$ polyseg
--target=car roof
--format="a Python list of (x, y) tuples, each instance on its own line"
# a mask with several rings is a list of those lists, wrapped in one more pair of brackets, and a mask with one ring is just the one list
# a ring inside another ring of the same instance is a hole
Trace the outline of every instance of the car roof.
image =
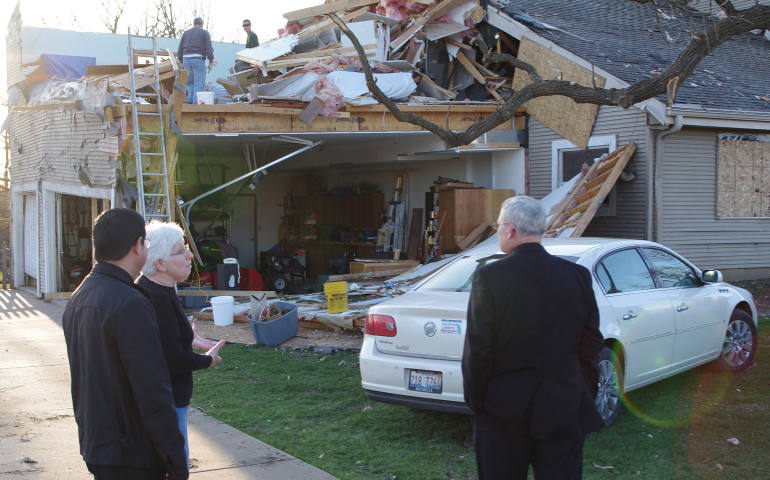
[[(658, 244), (652, 242), (643, 240), (612, 238), (590, 237), (579, 237), (569, 238), (544, 238), (542, 242), (545, 249), (553, 255), (579, 257), (594, 249), (599, 248), (606, 250), (624, 246), (641, 245), (648, 245), (653, 246)], [(501, 253), (496, 236), (492, 236), (467, 252), (474, 255), (492, 255), (496, 253)]]

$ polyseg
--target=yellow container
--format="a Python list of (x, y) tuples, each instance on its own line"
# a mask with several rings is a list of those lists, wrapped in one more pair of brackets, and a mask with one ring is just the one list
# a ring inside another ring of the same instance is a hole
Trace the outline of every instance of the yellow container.
[(348, 310), (347, 283), (348, 282), (343, 281), (339, 282), (328, 282), (324, 284), (324, 290), (327, 300), (327, 311), (330, 313), (341, 313)]

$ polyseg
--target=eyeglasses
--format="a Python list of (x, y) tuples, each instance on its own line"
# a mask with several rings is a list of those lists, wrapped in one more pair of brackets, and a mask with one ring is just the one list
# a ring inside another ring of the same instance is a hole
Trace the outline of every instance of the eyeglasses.
[(172, 252), (171, 255), (172, 256), (180, 255), (184, 255), (190, 252), (189, 247), (186, 245), (185, 245), (182, 250), (176, 252)]
[(513, 225), (509, 222), (503, 222), (499, 223), (492, 223), (491, 226), (496, 230), (497, 230), (502, 226), (507, 224), (508, 225)]
[(250, 27), (251, 25), (249, 22), (248, 24), (244, 24), (241, 26), (246, 27)]

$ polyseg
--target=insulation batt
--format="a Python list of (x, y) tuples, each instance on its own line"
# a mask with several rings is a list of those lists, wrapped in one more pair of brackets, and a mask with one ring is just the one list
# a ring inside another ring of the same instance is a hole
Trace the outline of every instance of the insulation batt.
[(325, 77), (320, 77), (314, 86), (314, 90), (316, 93), (317, 98), (323, 102), (324, 106), (319, 113), (321, 115), (328, 118), (335, 116), (335, 114), (346, 102), (340, 90)]
[(376, 9), (376, 13), (399, 21), (404, 21), (411, 15), (419, 14), (430, 6), (428, 4), (405, 0), (381, 0)]

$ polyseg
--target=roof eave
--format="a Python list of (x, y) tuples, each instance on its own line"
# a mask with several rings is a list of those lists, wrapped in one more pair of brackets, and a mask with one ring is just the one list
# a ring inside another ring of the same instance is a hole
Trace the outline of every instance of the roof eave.
[(741, 111), (721, 109), (715, 109), (705, 108), (699, 105), (691, 105), (675, 104), (671, 107), (666, 108), (666, 115), (671, 119), (677, 116), (682, 116), (684, 126), (727, 128), (755, 130), (770, 130), (770, 112), (750, 111)]

